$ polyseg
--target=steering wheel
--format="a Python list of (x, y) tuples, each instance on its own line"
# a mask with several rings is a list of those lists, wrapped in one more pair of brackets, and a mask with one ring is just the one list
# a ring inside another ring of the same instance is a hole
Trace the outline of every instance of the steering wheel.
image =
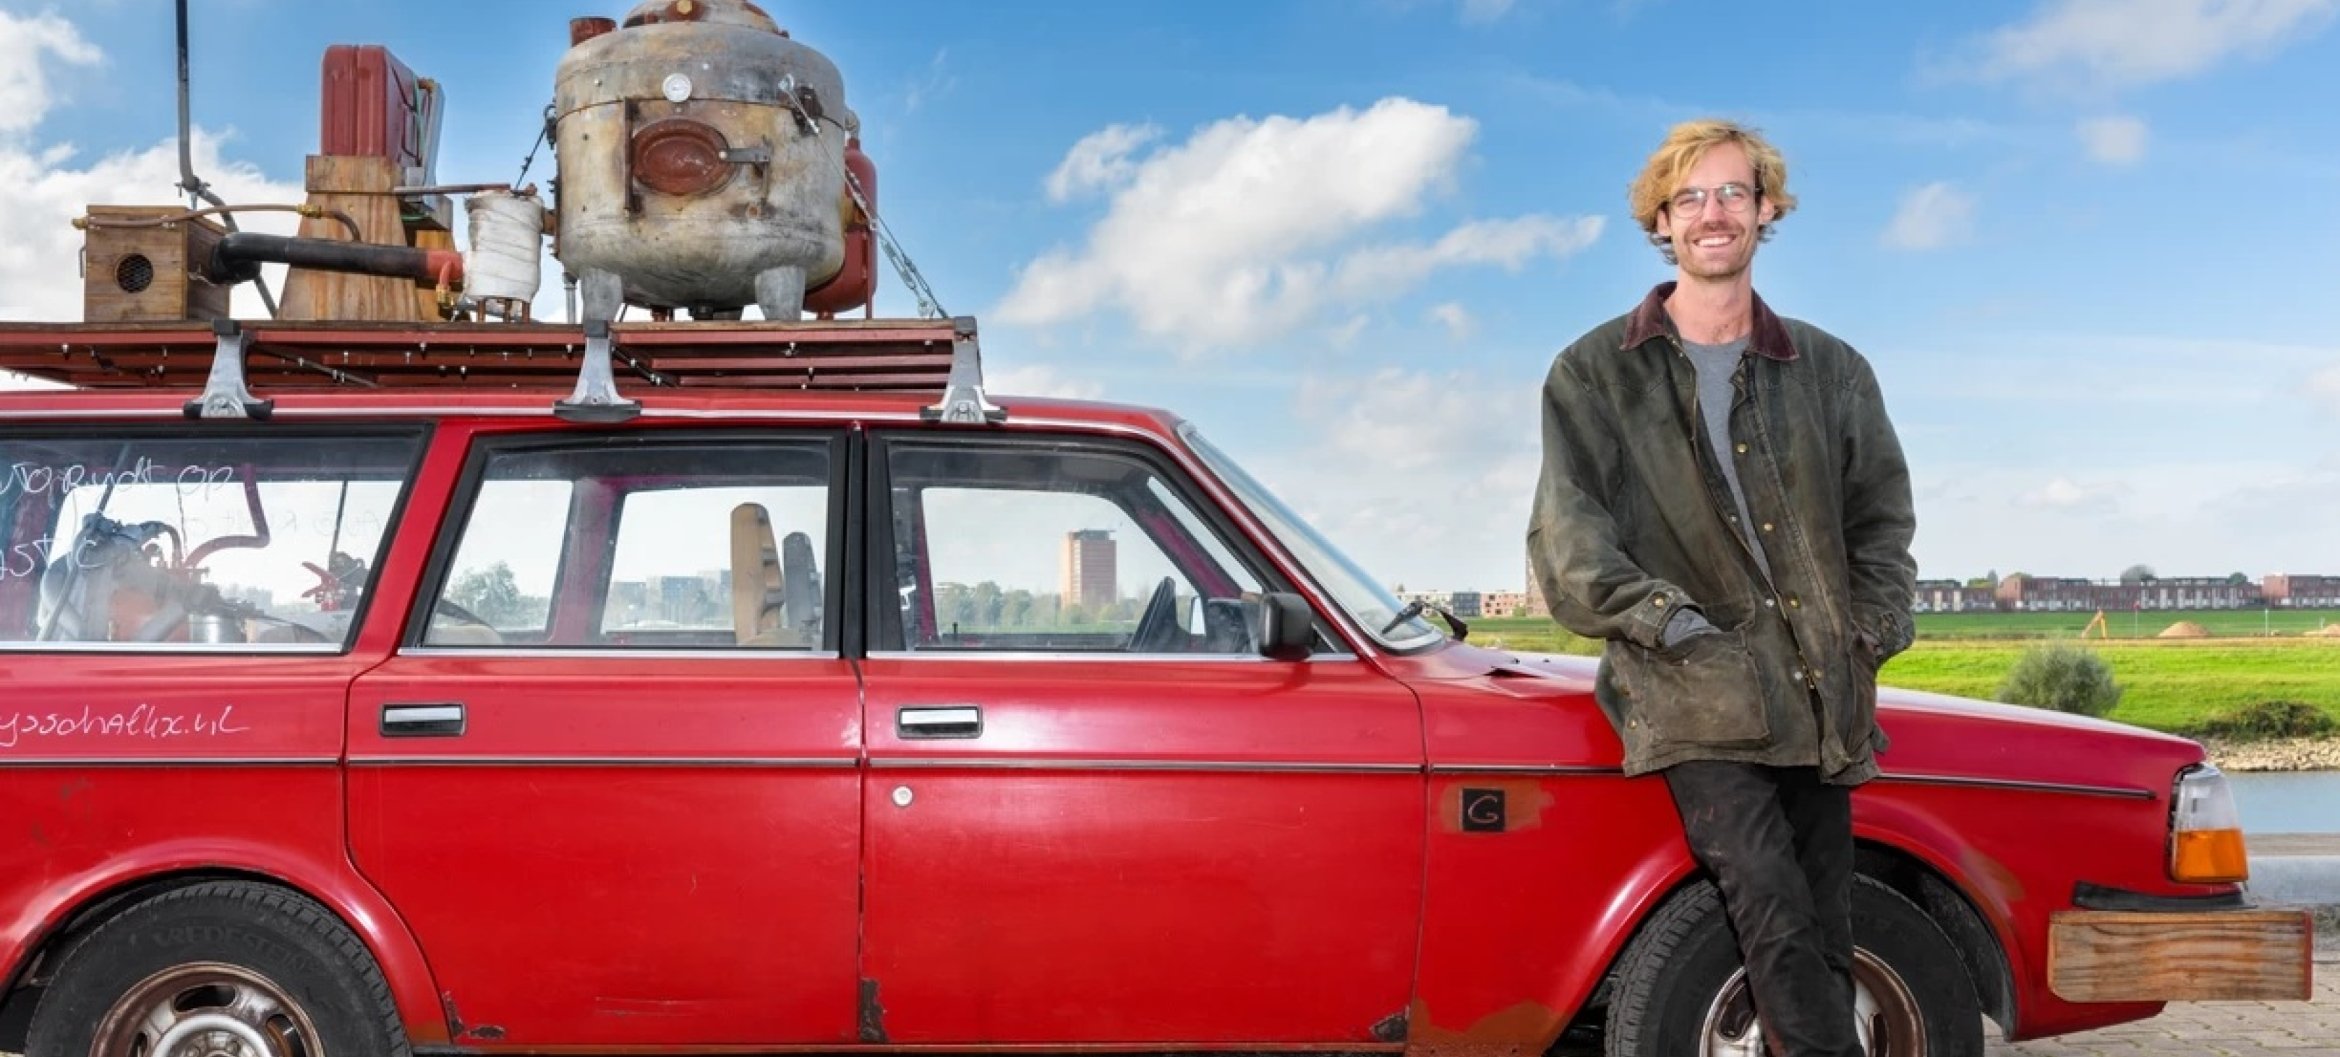
[(1129, 644), (1130, 651), (1139, 653), (1168, 652), (1170, 636), (1178, 631), (1175, 621), (1175, 586), (1172, 578), (1166, 575), (1159, 582), (1149, 597), (1134, 628)]

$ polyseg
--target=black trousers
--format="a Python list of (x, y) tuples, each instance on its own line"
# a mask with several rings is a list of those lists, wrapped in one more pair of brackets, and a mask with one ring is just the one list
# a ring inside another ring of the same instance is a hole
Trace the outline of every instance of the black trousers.
[(1854, 1026), (1851, 903), (1854, 863), (1849, 787), (1824, 785), (1812, 767), (1787, 768), (1693, 760), (1663, 770), (1695, 859), (1715, 877), (1743, 959), (1756, 1012), (1773, 1053), (1785, 1057), (1864, 1057)]

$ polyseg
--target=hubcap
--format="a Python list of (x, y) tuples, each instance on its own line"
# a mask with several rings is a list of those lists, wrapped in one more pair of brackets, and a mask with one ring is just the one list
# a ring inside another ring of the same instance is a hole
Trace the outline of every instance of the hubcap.
[(94, 1037), (93, 1053), (110, 1057), (327, 1057), (309, 1016), (273, 981), (248, 969), (217, 963), (198, 963), (171, 967), (133, 986), (107, 1013)]
[[(1877, 1057), (1926, 1057), (1923, 1014), (1913, 993), (1897, 972), (1864, 949), (1856, 951), (1852, 970), (1857, 1035), (1864, 1053)], [(1708, 1009), (1700, 1034), (1700, 1057), (1768, 1057), (1763, 1030), (1755, 1014), (1743, 967), (1727, 980)]]

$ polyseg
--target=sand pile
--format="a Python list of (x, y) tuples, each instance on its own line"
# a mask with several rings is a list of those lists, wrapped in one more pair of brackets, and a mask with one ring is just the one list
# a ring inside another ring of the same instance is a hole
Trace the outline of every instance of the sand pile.
[(2307, 636), (2314, 637), (2340, 638), (2340, 624), (2330, 624), (2321, 628), (2307, 631), (2302, 634)]
[(2169, 626), (2158, 634), (2159, 638), (2180, 639), (2210, 638), (2209, 632), (2201, 624), (2191, 621), (2180, 621)]

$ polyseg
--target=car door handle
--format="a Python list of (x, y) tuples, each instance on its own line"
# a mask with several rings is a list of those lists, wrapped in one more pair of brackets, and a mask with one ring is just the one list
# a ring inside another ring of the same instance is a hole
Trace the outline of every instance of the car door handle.
[(385, 737), (451, 737), (464, 735), (466, 727), (466, 708), (461, 702), (436, 702), (432, 703), (395, 703), (383, 705), (380, 717), (380, 734)]
[(981, 711), (976, 705), (948, 705), (914, 706), (899, 708), (897, 715), (897, 730), (900, 737), (913, 739), (962, 738), (978, 738), (982, 731)]

